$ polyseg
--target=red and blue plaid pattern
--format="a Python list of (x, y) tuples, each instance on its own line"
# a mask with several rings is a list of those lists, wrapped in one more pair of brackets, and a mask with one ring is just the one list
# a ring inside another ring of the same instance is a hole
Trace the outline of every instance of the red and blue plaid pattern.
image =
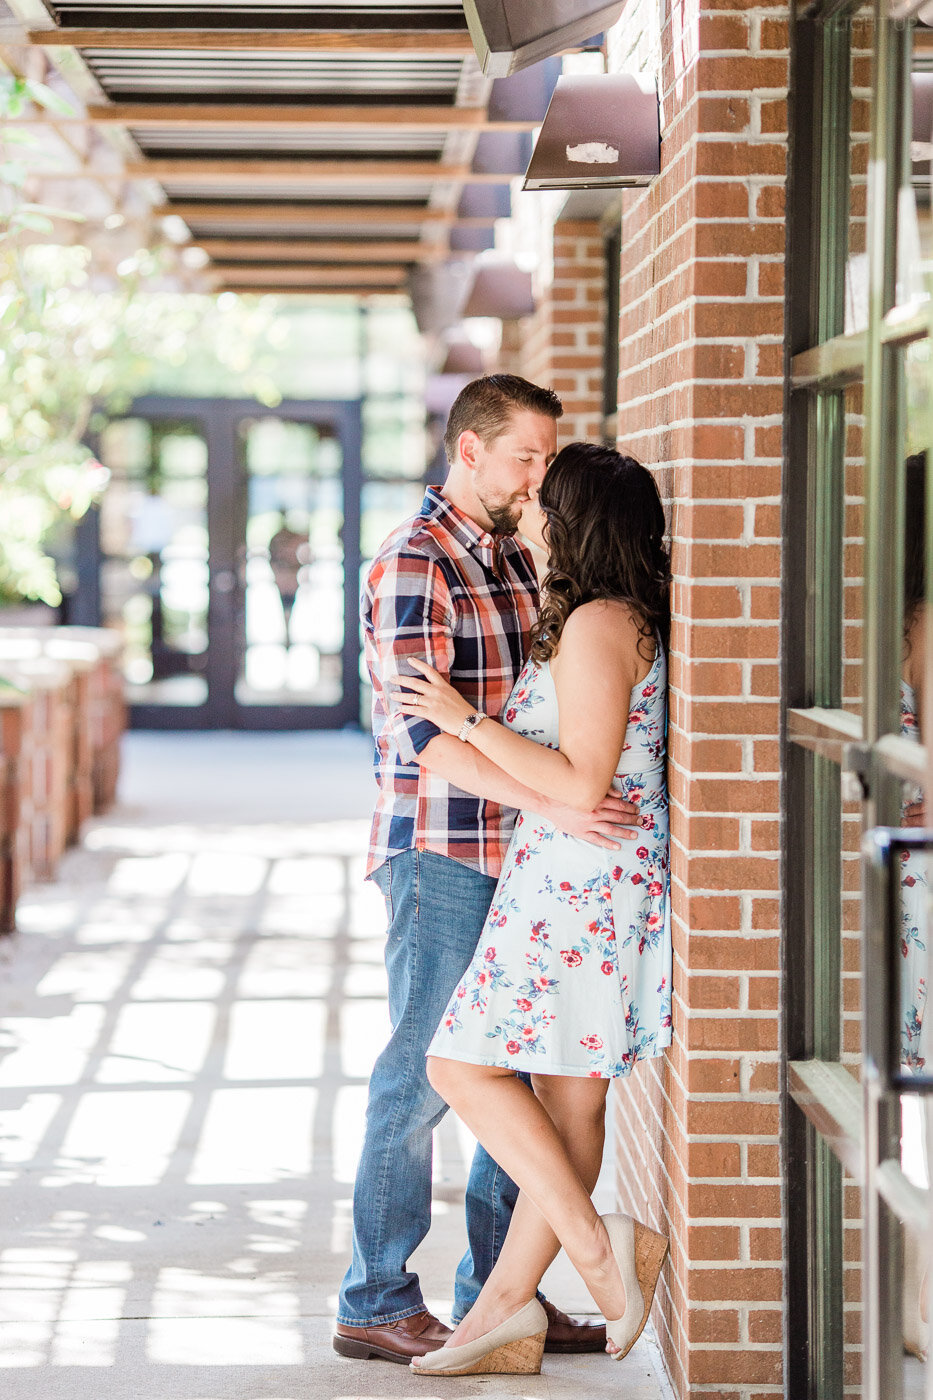
[(419, 766), (418, 755), (440, 731), (426, 720), (400, 714), (390, 695), (401, 676), (417, 674), (407, 663), (410, 657), (423, 658), (450, 680), (471, 704), (494, 718), (501, 715), (521, 668), (539, 596), (531, 554), (514, 538), (487, 534), (432, 487), (428, 487), (420, 514), (397, 528), (382, 545), (369, 572), (361, 603), (366, 659), (372, 681), (376, 776), (379, 789), (371, 836), (367, 875), (395, 854), (414, 848), (448, 856), (493, 877), (499, 874), (515, 819), (515, 811), (464, 792)]

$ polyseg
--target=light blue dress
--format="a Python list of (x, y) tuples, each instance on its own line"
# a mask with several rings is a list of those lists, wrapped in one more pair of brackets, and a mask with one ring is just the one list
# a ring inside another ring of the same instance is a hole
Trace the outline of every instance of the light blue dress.
[[(520, 813), (476, 953), (448, 1006), (428, 1051), (429, 1055), (531, 1072), (590, 1077), (625, 1076), (638, 1061), (660, 1054), (671, 1042), (671, 940), (670, 936), (668, 802), (665, 774), (667, 662), (660, 644), (649, 674), (632, 691), (625, 739), (613, 787), (640, 806), (640, 837), (613, 852), (561, 832), (542, 815)], [(558, 704), (549, 664), (528, 660), (506, 706), (504, 722), (516, 732), (555, 749), (558, 745)]]

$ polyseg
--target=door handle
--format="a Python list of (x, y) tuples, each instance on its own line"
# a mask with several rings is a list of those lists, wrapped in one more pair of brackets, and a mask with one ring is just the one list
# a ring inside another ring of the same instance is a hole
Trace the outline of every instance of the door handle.
[(235, 571), (231, 570), (218, 570), (212, 576), (212, 581), (215, 591), (222, 594), (230, 594), (236, 589), (237, 583), (237, 577)]

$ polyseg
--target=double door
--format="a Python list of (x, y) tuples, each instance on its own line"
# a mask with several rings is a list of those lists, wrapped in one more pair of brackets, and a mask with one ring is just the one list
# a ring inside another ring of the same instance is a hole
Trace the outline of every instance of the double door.
[(123, 636), (126, 690), (134, 725), (151, 728), (333, 728), (360, 721), (360, 686), (358, 607), (360, 572), (360, 404), (355, 401), (283, 402), (273, 410), (246, 400), (142, 398), (103, 428), (94, 446), (112, 476), (97, 517), (85, 527), (79, 554), (77, 610), (119, 630)]

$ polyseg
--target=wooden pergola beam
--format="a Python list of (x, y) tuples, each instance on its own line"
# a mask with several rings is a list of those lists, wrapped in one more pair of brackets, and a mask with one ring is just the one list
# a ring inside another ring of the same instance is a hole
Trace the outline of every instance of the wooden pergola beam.
[(196, 158), (176, 158), (154, 158), (140, 162), (128, 162), (123, 173), (128, 177), (160, 181), (195, 180), (209, 185), (248, 182), (282, 184), (318, 182), (336, 185), (365, 183), (390, 186), (400, 180), (421, 180), (432, 183), (447, 181), (507, 185), (515, 174), (475, 172), (465, 165), (445, 165), (429, 161), (410, 160), (332, 159), (306, 158), (285, 160)]
[(304, 228), (355, 225), (366, 228), (376, 225), (432, 226), (444, 228), (453, 225), (468, 227), (489, 227), (494, 221), (494, 215), (460, 217), (451, 211), (438, 208), (413, 208), (395, 204), (379, 204), (353, 205), (347, 204), (292, 206), (271, 202), (267, 204), (213, 203), (206, 201), (184, 200), (158, 206), (152, 213), (160, 217), (175, 215), (187, 222), (201, 221), (234, 227), (246, 223), (267, 223), (278, 229), (300, 226)]
[(404, 288), (389, 285), (381, 286), (366, 286), (350, 283), (343, 285), (313, 287), (297, 285), (284, 281), (279, 285), (256, 284), (248, 281), (238, 282), (227, 282), (213, 278), (210, 283), (212, 292), (232, 292), (242, 295), (269, 295), (348, 296), (365, 297), (377, 295), (389, 295), (398, 296), (404, 293)]
[(344, 265), (329, 267), (294, 265), (282, 266), (258, 266), (248, 263), (236, 263), (231, 261), (209, 268), (210, 274), (224, 281), (247, 281), (253, 285), (271, 286), (283, 282), (298, 286), (323, 287), (343, 285), (401, 287), (406, 283), (407, 271), (404, 267), (360, 267)]
[(46, 47), (109, 50), (291, 51), (318, 53), (342, 53), (384, 56), (392, 54), (467, 57), (475, 52), (467, 32), (380, 30), (319, 31), (310, 28), (282, 30), (155, 28), (150, 29), (84, 28), (63, 26), (55, 29), (35, 29), (28, 32), (29, 44)]
[(83, 120), (99, 126), (131, 127), (138, 130), (183, 129), (195, 130), (288, 131), (342, 130), (366, 132), (376, 130), (404, 132), (477, 130), (500, 131), (526, 131), (541, 123), (528, 120), (489, 120), (484, 107), (364, 105), (235, 105), (116, 102), (111, 105), (90, 105)]
[(311, 263), (315, 262), (360, 263), (401, 263), (437, 259), (445, 250), (416, 240), (387, 242), (320, 241), (296, 241), (292, 243), (281, 240), (237, 238), (208, 238), (195, 241), (212, 259), (230, 259)]

